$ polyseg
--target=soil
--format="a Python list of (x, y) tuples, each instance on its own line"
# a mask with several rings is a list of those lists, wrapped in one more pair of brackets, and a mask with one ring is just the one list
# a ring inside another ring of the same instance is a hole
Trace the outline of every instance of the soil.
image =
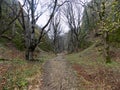
[(56, 58), (53, 59), (46, 62), (43, 67), (43, 75), (42, 80), (43, 78), (42, 83), (41, 90), (80, 90), (79, 88), (77, 76), (76, 76), (74, 71), (73, 70), (71, 66), (64, 58), (64, 54), (58, 54)]

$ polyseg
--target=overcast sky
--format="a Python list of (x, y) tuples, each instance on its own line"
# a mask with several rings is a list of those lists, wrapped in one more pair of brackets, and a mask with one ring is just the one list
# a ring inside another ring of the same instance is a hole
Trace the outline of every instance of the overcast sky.
[[(37, 24), (40, 26), (44, 26), (46, 23), (49, 17), (49, 11), (47, 11), (38, 19)], [(37, 8), (37, 12), (42, 12), (47, 9), (45, 7), (42, 9), (41, 9), (43, 4), (43, 7), (46, 3), (50, 3), (51, 0), (39, 0), (39, 4)], [(64, 28), (63, 32), (65, 33), (68, 32), (68, 28), (69, 29), (66, 23), (64, 22), (62, 22), (62, 27)], [(80, 0), (83, 2), (88, 2), (92, 0), (90, 0)], [(23, 5), (23, 1), (25, 0), (19, 0)], [(82, 9), (84, 9), (83, 6)], [(73, 0), (76, 1), (78, 0)], [(58, 0), (58, 1), (59, 1), (60, 0)], [(81, 13), (82, 13), (82, 12), (81, 11)]]

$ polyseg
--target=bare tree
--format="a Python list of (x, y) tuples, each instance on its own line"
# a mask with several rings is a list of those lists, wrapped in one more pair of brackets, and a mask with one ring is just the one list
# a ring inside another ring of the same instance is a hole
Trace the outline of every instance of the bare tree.
[(72, 48), (74, 49), (71, 51), (75, 51), (73, 50), (78, 51), (79, 44), (80, 40), (79, 39), (81, 31), (81, 25), (82, 11), (82, 7), (78, 5), (75, 4), (77, 3), (72, 2), (68, 2), (65, 7), (64, 11), (63, 11), (65, 16), (67, 20), (68, 25), (70, 30), (70, 40), (69, 44), (72, 44), (67, 46), (72, 46), (69, 48), (73, 49)]
[(36, 23), (39, 18), (41, 15), (41, 13), (36, 15), (36, 8), (37, 10), (39, 0), (26, 0), (26, 8), (25, 6), (26, 10), (24, 10), (26, 11), (22, 10), (22, 19), (18, 21), (20, 21), (22, 26), (25, 31), (25, 39), (26, 55), (26, 59), (29, 60), (33, 60), (33, 53), (38, 44), (40, 43), (42, 38), (49, 30), (45, 31), (47, 30), (45, 30), (47, 26), (48, 26), (51, 21), (51, 20), (53, 17), (56, 10), (57, 4), (57, 0), (53, 1), (54, 3), (52, 10), (52, 11), (48, 20), (46, 24), (42, 27), (41, 26), (41, 30), (38, 38), (35, 37), (35, 29)]
[[(57, 13), (53, 18), (51, 22), (50, 28), (51, 30), (51, 34), (50, 32), (53, 42), (53, 46), (55, 54), (56, 53), (60, 52), (60, 44), (59, 46), (60, 42), (59, 44), (60, 36), (60, 35), (62, 31), (61, 28), (62, 30), (61, 25), (61, 23), (60, 18), (61, 20), (60, 15), (60, 13)], [(61, 44), (61, 46), (62, 46), (62, 45)]]

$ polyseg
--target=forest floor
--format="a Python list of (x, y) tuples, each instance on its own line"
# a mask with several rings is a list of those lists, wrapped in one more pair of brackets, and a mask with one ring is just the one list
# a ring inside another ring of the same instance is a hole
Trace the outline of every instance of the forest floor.
[(112, 50), (114, 51), (112, 59), (112, 63), (108, 64), (106, 64), (103, 57), (99, 51), (99, 47), (95, 47), (95, 45), (92, 45), (92, 46), (78, 53), (74, 53), (66, 55), (64, 53), (58, 54), (55, 58), (55, 55), (51, 53), (47, 53), (43, 51), (38, 52), (37, 60), (39, 60), (35, 62), (35, 61), (32, 62), (24, 60), (24, 52), (19, 51), (17, 50), (13, 47), (8, 48), (5, 46), (1, 46), (0, 49), (0, 90), (120, 90), (120, 49), (117, 49), (119, 48)]
[(78, 53), (75, 53), (69, 54), (65, 56), (66, 60), (67, 60), (71, 63), (72, 67), (76, 72), (79, 79), (80, 89), (78, 90), (120, 90), (120, 48), (114, 49), (113, 47), (112, 50), (112, 56), (111, 54), (112, 63), (105, 63), (105, 60), (102, 54), (99, 50), (101, 47), (97, 47), (94, 45), (93, 45), (88, 48)]
[(40, 87), (41, 83), (42, 69), (43, 63), (47, 60), (48, 60), (52, 58), (56, 56), (52, 53), (46, 52), (41, 50), (37, 50), (35, 54), (35, 56), (37, 60), (38, 61), (26, 61), (24, 56), (24, 51), (20, 51), (15, 48), (13, 44), (12, 46), (11, 42), (10, 44), (6, 44), (4, 45), (0, 44), (0, 90), (36, 90), (36, 88)]
[(68, 62), (65, 60), (64, 55), (65, 54), (58, 54), (58, 56), (54, 58), (53, 59), (46, 62), (43, 67), (43, 77), (41, 90), (80, 90), (79, 87), (78, 78), (77, 80), (77, 75), (75, 75), (75, 73)]

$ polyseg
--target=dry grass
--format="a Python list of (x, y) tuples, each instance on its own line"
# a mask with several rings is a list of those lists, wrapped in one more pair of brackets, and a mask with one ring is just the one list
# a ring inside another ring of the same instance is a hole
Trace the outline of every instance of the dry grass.
[(15, 90), (13, 89), (20, 90), (26, 89), (29, 90), (34, 90), (35, 87), (39, 85), (40, 87), (41, 83), (40, 78), (41, 78), (42, 68), (41, 70), (42, 65), (45, 61), (54, 57), (54, 54), (48, 53), (47, 53), (43, 51), (38, 50), (35, 54), (36, 55), (35, 58), (39, 61), (33, 62), (35, 61), (28, 61), (24, 60), (25, 56), (24, 58), (24, 52), (22, 52), (13, 47), (14, 46), (7, 48), (9, 47), (1, 45), (0, 50), (0, 90)]
[[(72, 63), (72, 65), (75, 70), (76, 71), (81, 83), (80, 82), (81, 88), (80, 90), (120, 90), (120, 63), (117, 57), (114, 57), (114, 58), (111, 64), (106, 64), (103, 57), (98, 50), (98, 47), (95, 47), (94, 45), (85, 50), (79, 53), (67, 55), (66, 58), (68, 60)], [(115, 60), (116, 59), (118, 60)]]

